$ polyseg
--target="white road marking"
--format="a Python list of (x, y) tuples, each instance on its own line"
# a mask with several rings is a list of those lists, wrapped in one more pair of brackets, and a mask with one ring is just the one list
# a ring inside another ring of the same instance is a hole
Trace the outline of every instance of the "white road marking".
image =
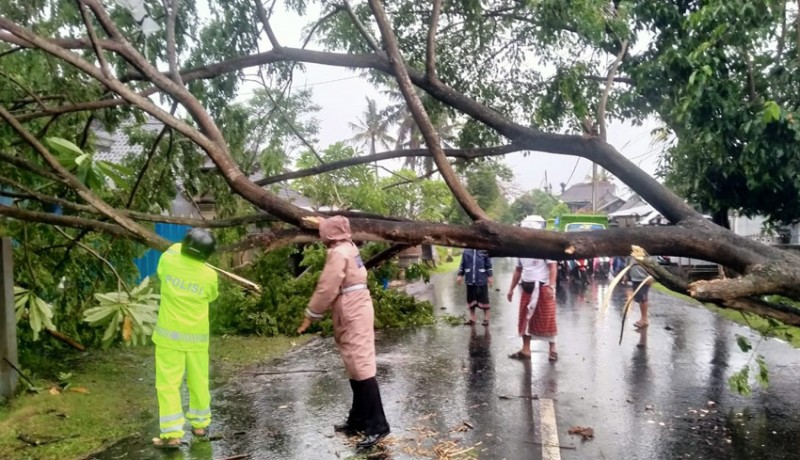
[(560, 449), (554, 404), (552, 399), (540, 399), (539, 403), (540, 413), (540, 437), (542, 444), (542, 460), (560, 460)]

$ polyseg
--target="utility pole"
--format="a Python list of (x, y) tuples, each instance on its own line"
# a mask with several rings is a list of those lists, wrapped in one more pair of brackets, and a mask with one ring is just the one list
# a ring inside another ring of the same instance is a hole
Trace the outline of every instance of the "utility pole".
[(12, 243), (10, 238), (4, 237), (0, 239), (0, 397), (9, 397), (13, 395), (18, 379), (14, 366), (18, 365), (15, 309), (13, 291)]
[(597, 163), (592, 162), (592, 212), (597, 211)]

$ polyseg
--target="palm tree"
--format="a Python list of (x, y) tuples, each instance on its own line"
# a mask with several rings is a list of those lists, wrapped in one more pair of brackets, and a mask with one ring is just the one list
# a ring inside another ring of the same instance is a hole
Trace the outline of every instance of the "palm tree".
[(375, 101), (367, 97), (367, 109), (363, 112), (362, 117), (357, 120), (357, 123), (349, 123), (350, 127), (356, 134), (349, 140), (355, 143), (366, 147), (369, 151), (371, 155), (375, 155), (377, 145), (382, 145), (387, 149), (396, 139), (389, 134), (388, 129), (390, 123), (383, 111), (379, 111)]
[[(386, 118), (390, 124), (398, 124), (397, 135), (395, 149), (419, 149), (424, 143), (424, 139), (411, 113), (408, 108), (403, 96), (398, 90), (383, 91), (387, 96), (398, 102), (385, 110)], [(446, 113), (431, 113), (431, 121), (445, 148), (451, 148), (457, 137), (456, 132), (458, 125), (452, 122)], [(426, 174), (430, 174), (433, 169), (433, 157), (425, 157), (423, 161), (418, 157), (407, 157), (404, 166), (415, 171), (420, 165)], [(419, 95), (424, 105), (431, 96), (417, 89)]]

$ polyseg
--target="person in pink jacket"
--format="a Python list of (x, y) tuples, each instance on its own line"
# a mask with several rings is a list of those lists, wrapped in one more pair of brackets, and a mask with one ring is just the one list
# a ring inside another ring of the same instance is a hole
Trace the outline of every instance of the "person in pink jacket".
[(335, 342), (348, 374), (353, 395), (353, 402), (347, 419), (343, 424), (334, 426), (334, 430), (351, 434), (358, 432), (365, 434), (357, 446), (365, 449), (374, 445), (391, 432), (385, 416), (376, 375), (376, 364), (374, 338), (374, 310), (367, 284), (367, 273), (356, 245), (352, 242), (349, 220), (341, 215), (320, 220), (319, 231), (322, 241), (328, 248), (326, 262), (315, 290), (305, 312), (305, 317), (297, 333), (303, 333), (310, 325), (313, 320), (321, 319), (328, 309), (332, 309)]

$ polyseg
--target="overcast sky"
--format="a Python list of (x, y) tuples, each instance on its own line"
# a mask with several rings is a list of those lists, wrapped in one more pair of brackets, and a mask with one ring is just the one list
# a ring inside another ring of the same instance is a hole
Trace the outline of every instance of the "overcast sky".
[[(313, 101), (322, 108), (316, 116), (320, 122), (319, 144), (324, 147), (332, 143), (349, 139), (354, 135), (348, 124), (355, 121), (366, 108), (365, 97), (377, 100), (379, 108), (385, 107), (390, 101), (372, 85), (356, 73), (343, 68), (306, 64), (306, 72), (295, 72), (294, 88), (310, 88), (313, 92)], [(560, 192), (559, 183), (564, 182), (570, 185), (581, 182), (591, 173), (591, 163), (587, 160), (574, 157), (536, 152), (524, 157), (522, 152), (505, 156), (505, 162), (515, 173), (513, 188), (520, 192), (544, 187), (546, 177), (555, 194)], [(608, 141), (624, 155), (652, 175), (656, 171), (661, 145), (652, 143), (651, 131), (659, 126), (655, 120), (648, 120), (641, 126), (636, 127), (628, 124), (611, 123), (608, 128)], [(310, 9), (305, 19), (283, 10), (279, 2), (276, 8), (272, 24), (279, 41), (285, 46), (301, 46), (303, 26), (320, 16), (315, 7)], [(309, 49), (322, 49), (312, 42)], [(249, 92), (246, 88), (241, 95), (246, 96)], [(264, 49), (268, 49), (270, 44), (264, 43)], [(624, 187), (618, 180), (618, 186)]]

